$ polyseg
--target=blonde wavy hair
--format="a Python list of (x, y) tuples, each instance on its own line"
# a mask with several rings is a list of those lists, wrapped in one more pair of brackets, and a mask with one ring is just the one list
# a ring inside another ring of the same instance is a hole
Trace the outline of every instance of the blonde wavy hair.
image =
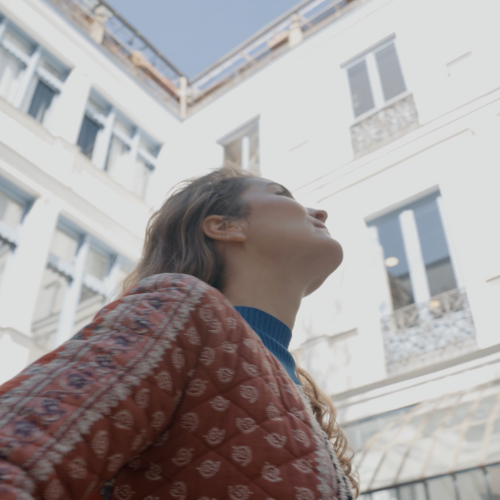
[[(210, 215), (221, 215), (233, 219), (241, 218), (249, 215), (249, 209), (241, 200), (241, 195), (247, 186), (248, 179), (252, 176), (231, 167), (224, 167), (208, 174), (182, 183), (172, 195), (168, 198), (160, 209), (153, 214), (148, 223), (142, 255), (135, 269), (125, 279), (122, 286), (124, 292), (148, 276), (163, 273), (179, 273), (191, 275), (222, 291), (224, 287), (224, 261), (216, 251), (214, 242), (202, 232), (202, 221)], [(311, 377), (304, 369), (297, 367), (297, 375), (311, 403), (314, 415), (331, 442), (344, 472), (350, 480), (356, 497), (359, 493), (358, 479), (352, 464), (353, 454), (348, 445), (347, 440), (336, 420), (336, 411), (331, 399), (322, 392)]]

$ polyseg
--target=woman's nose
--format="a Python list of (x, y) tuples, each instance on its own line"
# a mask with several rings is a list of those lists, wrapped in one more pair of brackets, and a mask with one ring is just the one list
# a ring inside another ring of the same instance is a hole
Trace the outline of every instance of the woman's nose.
[(309, 213), (309, 215), (313, 217), (323, 223), (325, 223), (328, 217), (328, 213), (324, 210), (316, 209), (308, 209)]

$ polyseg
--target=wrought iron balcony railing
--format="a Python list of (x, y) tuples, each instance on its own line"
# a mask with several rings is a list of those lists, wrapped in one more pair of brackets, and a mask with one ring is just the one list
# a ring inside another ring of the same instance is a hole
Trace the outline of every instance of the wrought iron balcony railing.
[(415, 369), (459, 356), (477, 348), (474, 325), (466, 293), (463, 289), (455, 289), (431, 298), (429, 302), (413, 304), (397, 310), (382, 319), (382, 324), (387, 370), (391, 375)]

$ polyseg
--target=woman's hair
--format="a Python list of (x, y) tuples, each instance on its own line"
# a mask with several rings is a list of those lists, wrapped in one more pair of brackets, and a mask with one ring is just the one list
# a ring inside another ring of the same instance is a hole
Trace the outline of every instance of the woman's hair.
[[(242, 218), (249, 214), (249, 207), (242, 202), (241, 195), (247, 186), (247, 182), (252, 176), (230, 167), (224, 167), (203, 176), (185, 181), (177, 189), (151, 217), (146, 230), (146, 236), (141, 259), (136, 267), (123, 283), (124, 292), (146, 277), (162, 273), (179, 273), (191, 275), (222, 291), (224, 284), (224, 264), (222, 256), (216, 250), (215, 242), (203, 233), (202, 224), (205, 218), (211, 215), (220, 215), (230, 219)], [(314, 415), (332, 443), (342, 468), (351, 481), (354, 489), (358, 493), (358, 483), (352, 468), (353, 453), (348, 447), (346, 438), (336, 421), (336, 412), (331, 400), (317, 386), (309, 374), (298, 366), (297, 374), (312, 405)]]

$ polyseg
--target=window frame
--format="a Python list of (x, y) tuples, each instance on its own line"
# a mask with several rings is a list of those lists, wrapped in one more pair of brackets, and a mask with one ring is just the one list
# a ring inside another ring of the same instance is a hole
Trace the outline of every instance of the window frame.
[[(353, 125), (357, 123), (400, 100), (411, 94), (407, 84), (400, 57), (395, 34), (376, 44), (371, 47), (342, 65), (346, 80), (351, 103), (351, 110), (353, 121)], [(390, 46), (394, 44), (394, 47), (405, 87), (405, 91), (385, 101), (381, 79), (376, 59), (376, 54), (380, 51)], [(374, 107), (357, 116), (356, 117), (352, 99), (352, 94), (350, 88), (350, 82), (348, 70), (363, 61), (365, 61), (367, 69), (367, 73), (371, 91), (373, 97)]]
[[(132, 264), (127, 258), (120, 254), (97, 238), (82, 229), (64, 216), (60, 216), (54, 230), (53, 235), (58, 230), (62, 231), (75, 239), (77, 244), (71, 262), (52, 254), (49, 249), (45, 267), (51, 269), (67, 280), (68, 285), (64, 293), (62, 310), (58, 312), (55, 330), (48, 334), (34, 335), (40, 340), (48, 340), (47, 335), (55, 335), (56, 344), (66, 340), (77, 323), (78, 310), (81, 296), (84, 287), (98, 295), (102, 296), (102, 307), (111, 300), (116, 283), (113, 275), (116, 267), (130, 271)], [(107, 270), (102, 280), (85, 271), (89, 257), (90, 250), (94, 251), (108, 259)], [(46, 318), (42, 317), (32, 320), (32, 324), (43, 322)], [(71, 326), (68, 330), (68, 315), (70, 319)], [(39, 289), (37, 303), (40, 298), (41, 289)]]
[[(410, 212), (413, 219), (415, 219), (415, 210), (434, 200), (437, 205), (439, 219), (443, 230), (443, 236), (446, 243), (451, 266), (456, 285), (456, 289), (461, 289), (464, 285), (460, 270), (458, 261), (447, 223), (445, 211), (443, 205), (443, 200), (442, 195), (438, 187), (435, 187), (430, 190), (415, 196), (405, 202), (399, 204), (393, 208), (365, 219), (366, 226), (369, 228), (377, 228), (377, 241), (381, 244), (379, 239), (378, 230), (378, 225), (390, 219), (398, 218), (401, 227), (404, 251), (408, 262), (410, 281), (414, 301), (411, 305), (429, 301), (433, 297), (427, 272), (427, 268), (423, 258), (423, 252), (422, 243), (415, 220), (415, 231), (417, 231), (418, 244), (417, 253), (421, 254), (423, 268), (419, 265), (415, 265), (414, 258), (408, 252), (408, 248), (409, 242), (402, 226), (401, 215)], [(420, 297), (422, 293), (420, 285), (423, 281), (426, 284), (428, 293), (423, 301)], [(418, 273), (417, 279), (420, 284), (415, 284), (413, 280), (412, 273), (416, 270)], [(399, 309), (393, 307), (389, 309), (392, 314)], [(385, 263), (383, 263), (385, 272), (389, 274)], [(389, 296), (391, 296), (391, 304), (393, 301), (390, 289), (389, 290)]]
[[(6, 17), (0, 15), (0, 47), (12, 56), (24, 66), (20, 73), (18, 86), (11, 99), (6, 101), (27, 114), (32, 103), (38, 82), (42, 82), (54, 92), (54, 96), (41, 122), (34, 117), (32, 118), (46, 128), (50, 128), (51, 117), (60, 95), (63, 90), (65, 82), (71, 70), (48, 51), (20, 29)], [(32, 51), (29, 55), (3, 37), (8, 31), (12, 33), (32, 46)], [(63, 76), (59, 79), (44, 67), (44, 63), (50, 64)]]
[(27, 193), (17, 186), (5, 178), (0, 176), (0, 193), (11, 199), (16, 203), (21, 206), (21, 216), (15, 228), (0, 220), (0, 242), (4, 242), (9, 247), (4, 265), (3, 270), (0, 276), (0, 288), (2, 285), (2, 279), (9, 267), (14, 253), (19, 243), (19, 233), (24, 221), (26, 215), (33, 205), (35, 198)]
[[(131, 120), (127, 116), (92, 89), (89, 95), (81, 122), (78, 143), (85, 117), (101, 126), (96, 135), (92, 155), (89, 157), (80, 151), (82, 155), (87, 156), (90, 162), (100, 170), (107, 172), (107, 165), (111, 143), (114, 136), (129, 148), (129, 154), (133, 163), (136, 164), (140, 157), (144, 162), (149, 171), (148, 179), (143, 193), (139, 195), (122, 186), (127, 191), (141, 199), (145, 198), (147, 190), (152, 173), (157, 169), (158, 157), (162, 148), (162, 144), (158, 143)], [(127, 136), (124, 132), (114, 126), (118, 120), (131, 127), (131, 135)], [(141, 147), (141, 142), (149, 143), (156, 152), (156, 157), (152, 155)], [(102, 114), (91, 105), (92, 100), (104, 110)], [(119, 182), (113, 179), (118, 185), (122, 185)]]
[(34, 198), (28, 194), (11, 182), (0, 176), (0, 192), (22, 206), (23, 209), (21, 218), (16, 228), (13, 228), (7, 225), (4, 221), (0, 220), (0, 237), (6, 240), (14, 248), (18, 245), (18, 234), (20, 226), (22, 226), (24, 219), (34, 202)]
[[(260, 174), (261, 170), (260, 149), (261, 149), (260, 138), (260, 115), (249, 120), (239, 127), (231, 132), (227, 134), (216, 142), (223, 147), (224, 153), (224, 162), (226, 162), (226, 148), (237, 141), (240, 141), (241, 156), (239, 165), (242, 170)], [(257, 131), (258, 143), (259, 161), (257, 167), (258, 172), (250, 170), (250, 147), (249, 149), (250, 134), (256, 130)], [(243, 143), (245, 138), (247, 138), (248, 144), (247, 148), (248, 153), (244, 162), (243, 155), (244, 145)]]

